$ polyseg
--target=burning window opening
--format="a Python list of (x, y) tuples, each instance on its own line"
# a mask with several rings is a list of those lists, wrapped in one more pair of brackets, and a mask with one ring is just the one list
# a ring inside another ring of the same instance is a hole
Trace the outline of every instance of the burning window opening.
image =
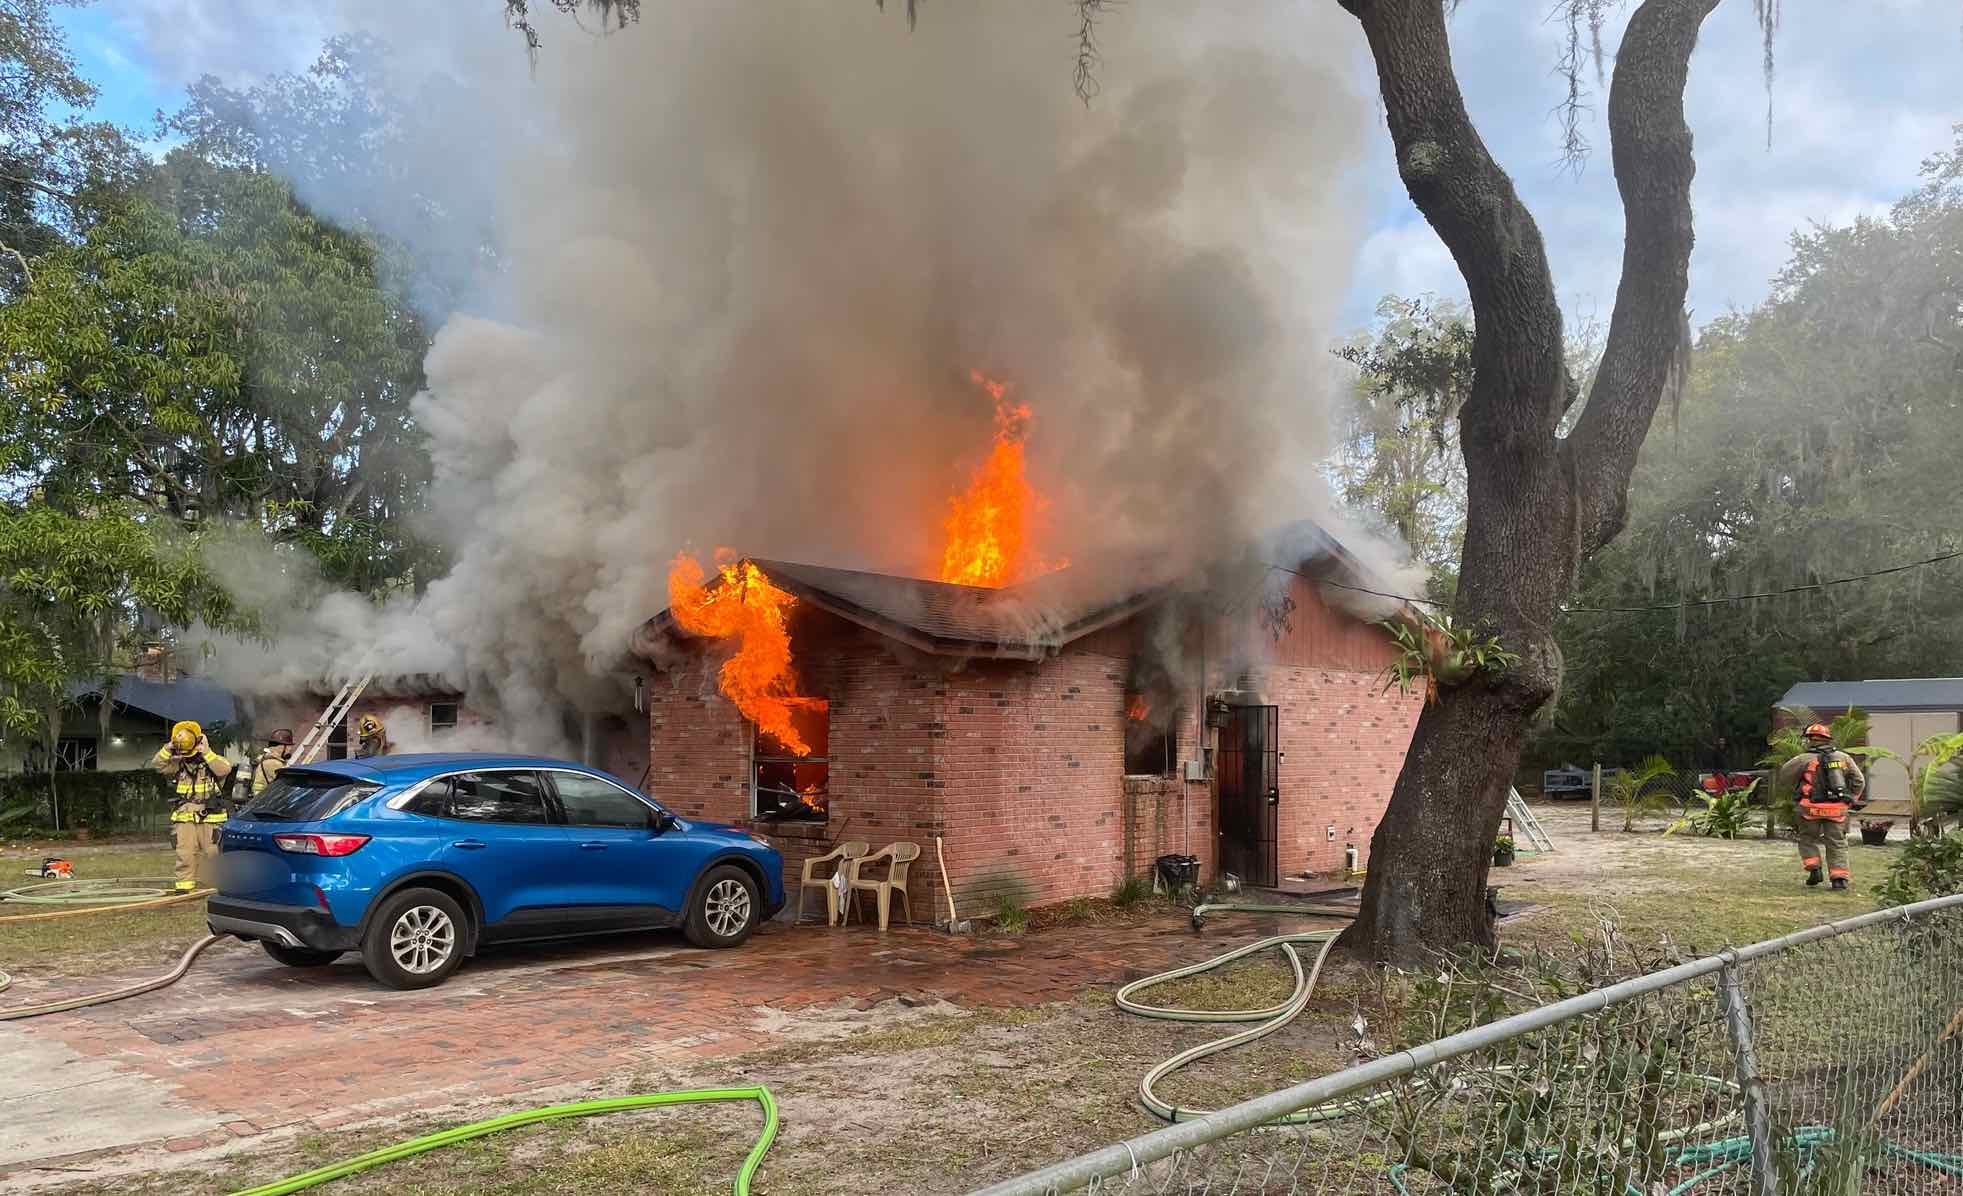
[(1043, 562), (1034, 555), (1033, 534), (1036, 518), (1046, 505), (1026, 476), (1024, 445), (1032, 412), (1027, 403), (1009, 401), (1010, 385), (971, 370), (970, 380), (984, 391), (994, 404), (994, 437), (990, 454), (975, 471), (964, 491), (951, 497), (943, 526), (945, 541), (939, 578), (945, 582), (989, 588), (1001, 588), (1065, 566), (1067, 561)]
[(1177, 730), (1180, 719), (1179, 709), (1161, 703), (1157, 708), (1143, 693), (1132, 692), (1125, 697), (1125, 754), (1124, 773), (1128, 776), (1169, 776), (1175, 774), (1177, 757)]
[(717, 577), (710, 581), (700, 561), (685, 553), (677, 556), (669, 574), (670, 612), (678, 626), (691, 634), (735, 643), (735, 651), (719, 668), (718, 688), (760, 732), (768, 733), (793, 758), (812, 754), (796, 724), (793, 713), (814, 700), (796, 695), (787, 618), (798, 600), (773, 584), (757, 565), (719, 548)]
[(777, 736), (761, 728), (753, 728), (753, 776), (752, 799), (753, 816), (761, 820), (827, 822), (829, 807), (829, 701), (823, 698), (799, 698), (790, 715), (795, 731), (807, 750), (793, 753)]

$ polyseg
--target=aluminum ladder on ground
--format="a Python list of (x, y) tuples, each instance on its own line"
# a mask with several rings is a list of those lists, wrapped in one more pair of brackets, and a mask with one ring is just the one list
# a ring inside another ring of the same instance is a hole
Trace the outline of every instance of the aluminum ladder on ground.
[(374, 674), (370, 672), (344, 684), (333, 700), (298, 745), (290, 763), (297, 766), (310, 763), (326, 744), (335, 726), (343, 722), (372, 679)]
[(1507, 815), (1513, 820), (1515, 827), (1522, 832), (1535, 851), (1552, 853), (1555, 849), (1551, 839), (1538, 820), (1529, 809), (1516, 788), (1510, 786), (1506, 806)]

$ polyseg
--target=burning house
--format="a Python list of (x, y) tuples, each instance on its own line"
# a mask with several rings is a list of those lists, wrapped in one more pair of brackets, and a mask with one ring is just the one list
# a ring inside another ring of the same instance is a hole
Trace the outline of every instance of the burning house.
[[(1231, 572), (1236, 586), (1149, 573), (1149, 567), (1075, 565), (996, 587), (766, 560), (728, 558), (714, 576), (684, 557), (671, 580), (671, 607), (642, 626), (634, 650), (653, 667), (646, 683), (649, 791), (682, 814), (746, 824), (781, 847), (792, 884), (802, 860), (844, 840), (943, 842), (948, 879), (962, 914), (986, 912), (1005, 896), (1028, 905), (1107, 894), (1125, 877), (1146, 874), (1159, 854), (1197, 855), (1204, 877), (1230, 871), (1254, 886), (1362, 867), (1423, 702), (1381, 684), (1392, 646), (1381, 628), (1326, 601), (1321, 581), (1357, 582), (1361, 567), (1325, 536), (1305, 557)], [(917, 909), (946, 911), (936, 868), (916, 872)]]

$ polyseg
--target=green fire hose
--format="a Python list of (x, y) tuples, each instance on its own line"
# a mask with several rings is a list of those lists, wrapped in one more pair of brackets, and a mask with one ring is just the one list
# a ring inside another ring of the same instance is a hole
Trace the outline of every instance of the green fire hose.
[[(396, 1144), (265, 1185), (243, 1190), (233, 1196), (285, 1196), (404, 1158), (511, 1129), (543, 1122), (692, 1103), (755, 1101), (763, 1111), (764, 1126), (733, 1181), (734, 1196), (748, 1196), (752, 1179), (777, 1134), (779, 1120), (776, 1102), (767, 1088), (761, 1087), (685, 1090), (583, 1101), (536, 1108), (455, 1127)], [(205, 897), (210, 890), (174, 895), (167, 880), (139, 879), (47, 882), (0, 893), (0, 901), (32, 905), (75, 905), (88, 907), (59, 913), (25, 915), (8, 920), (21, 921), (164, 906)], [(0, 1011), (0, 1021), (16, 1020), (120, 1000), (165, 987), (181, 978), (201, 953), (220, 940), (209, 935), (193, 944), (166, 974), (105, 992)], [(0, 992), (12, 986), (12, 977), (0, 970)]]
[(750, 1184), (777, 1133), (779, 1122), (777, 1104), (767, 1087), (685, 1090), (569, 1103), (526, 1110), (452, 1128), (382, 1148), (285, 1179), (236, 1192), (231, 1196), (286, 1196), (387, 1163), (498, 1132), (540, 1122), (592, 1116), (638, 1109), (693, 1103), (755, 1101), (763, 1111), (764, 1126), (732, 1183), (733, 1196), (749, 1196)]

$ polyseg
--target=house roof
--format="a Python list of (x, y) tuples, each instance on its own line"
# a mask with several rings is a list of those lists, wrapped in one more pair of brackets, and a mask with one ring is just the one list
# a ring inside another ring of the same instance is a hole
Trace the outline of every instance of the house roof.
[(1856, 706), (1868, 711), (1912, 710), (1963, 711), (1963, 677), (1801, 682), (1790, 688), (1780, 701), (1781, 706), (1802, 706), (1817, 710), (1843, 709)]
[[(190, 719), (204, 725), (223, 725), (237, 721), (236, 701), (231, 691), (206, 679), (183, 675), (170, 682), (148, 680), (134, 674), (123, 674), (116, 679), (113, 688), (113, 700), (126, 708), (146, 713), (167, 723)], [(103, 687), (95, 682), (77, 682), (68, 688), (68, 697), (72, 700), (98, 696)]]
[[(1169, 553), (1112, 557), (1077, 563), (1011, 586), (990, 588), (762, 558), (750, 558), (776, 585), (813, 606), (930, 654), (1040, 660), (1068, 643), (1131, 616), (1165, 595), (1186, 573)], [(1274, 545), (1286, 544), (1287, 565), (1320, 560), (1335, 575), (1365, 576), (1365, 570), (1332, 536), (1312, 523), (1292, 524), (1274, 538)], [(650, 639), (678, 632), (669, 611), (646, 622), (636, 643), (644, 655)]]

